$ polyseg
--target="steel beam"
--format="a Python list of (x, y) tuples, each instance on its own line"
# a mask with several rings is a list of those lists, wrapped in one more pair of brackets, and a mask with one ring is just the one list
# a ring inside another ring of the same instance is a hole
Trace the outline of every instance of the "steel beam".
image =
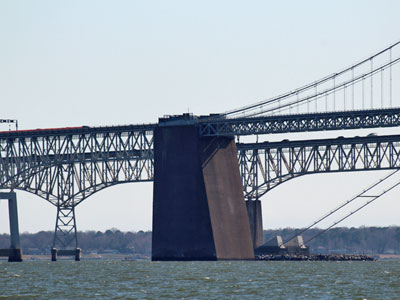
[(354, 111), (350, 111), (319, 113), (297, 114), (271, 116), (228, 119), (214, 117), (204, 120), (199, 121), (199, 128), (201, 136), (220, 136), (273, 134), (295, 132), (336, 130), (369, 128), (384, 127), (394, 127), (400, 125), (400, 108), (392, 108), (388, 109), (377, 109)]

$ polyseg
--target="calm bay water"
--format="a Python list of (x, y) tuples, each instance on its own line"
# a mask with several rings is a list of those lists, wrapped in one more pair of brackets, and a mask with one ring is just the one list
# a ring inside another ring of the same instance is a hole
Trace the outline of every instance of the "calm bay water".
[(11, 263), (0, 261), (0, 299), (400, 299), (400, 261), (354, 262), (262, 262), (258, 261), (230, 262), (161, 262), (139, 261), (60, 261), (56, 262), (38, 261), (25, 261), (21, 263)]

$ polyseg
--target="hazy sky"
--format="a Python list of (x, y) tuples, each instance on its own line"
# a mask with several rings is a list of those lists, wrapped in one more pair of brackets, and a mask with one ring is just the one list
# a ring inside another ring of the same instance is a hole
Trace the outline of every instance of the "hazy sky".
[[(400, 39), (400, 1), (343, 1), (195, 1), (39, 1), (0, 0), (0, 84), (1, 118), (16, 118), (22, 129), (88, 125), (93, 126), (156, 122), (159, 117), (168, 114), (178, 114), (189, 111), (195, 114), (205, 114), (224, 111), (277, 95), (342, 69)], [(304, 226), (385, 174), (384, 172), (360, 172), (349, 175), (339, 174), (303, 176), (278, 187), (263, 198), (264, 228), (295, 227)], [(151, 230), (152, 198), (152, 183), (131, 183), (106, 189), (90, 197), (77, 207), (77, 224), (79, 230), (103, 230), (114, 227), (123, 230)], [(37, 196), (18, 190), (20, 230), (32, 232), (55, 229), (56, 208)], [(400, 190), (395, 190), (343, 224), (349, 226), (399, 224)], [(8, 232), (7, 204), (0, 200), (0, 232)], [(335, 135), (362, 135), (369, 130)], [(311, 136), (326, 137), (328, 133), (319, 133)], [(299, 138), (294, 135), (286, 135), (288, 139)]]

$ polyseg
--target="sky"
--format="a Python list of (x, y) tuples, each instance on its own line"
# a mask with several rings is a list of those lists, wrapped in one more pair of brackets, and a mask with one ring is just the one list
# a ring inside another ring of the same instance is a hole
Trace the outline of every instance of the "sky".
[[(308, 1), (175, 1), (120, 1), (0, 0), (0, 119), (18, 119), (20, 129), (49, 128), (86, 125), (93, 126), (153, 123), (163, 116), (190, 112), (197, 115), (222, 112), (266, 99), (316, 80), (350, 65), (399, 40), (400, 17), (400, 2), (395, 0), (370, 1), (366, 0)], [(302, 176), (281, 185), (263, 197), (263, 223), (265, 229), (305, 226), (386, 174), (382, 171)], [(104, 230), (114, 227), (124, 231), (152, 230), (152, 183), (129, 183), (108, 188), (90, 197), (76, 208), (77, 230)], [(36, 195), (17, 191), (21, 232), (34, 232), (55, 229), (56, 208)], [(400, 190), (395, 190), (344, 223), (343, 226), (378, 226), (399, 225)], [(360, 130), (342, 133), (288, 134), (284, 138), (319, 138), (342, 135), (361, 135), (371, 132)], [(7, 205), (5, 201), (0, 201), (0, 232), (9, 232)], [(376, 131), (380, 133), (395, 133), (396, 129)], [(2, 125), (1, 130), (8, 130), (8, 126)], [(282, 139), (279, 135), (270, 139)]]

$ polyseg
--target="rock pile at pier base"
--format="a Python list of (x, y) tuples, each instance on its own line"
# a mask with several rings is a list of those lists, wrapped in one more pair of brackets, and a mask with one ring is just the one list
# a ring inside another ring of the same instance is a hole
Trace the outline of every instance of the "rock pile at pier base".
[(257, 260), (274, 261), (374, 261), (375, 258), (365, 255), (353, 254), (355, 255), (335, 254), (310, 254), (306, 255), (288, 254), (267, 254), (263, 255), (257, 255), (255, 259)]

